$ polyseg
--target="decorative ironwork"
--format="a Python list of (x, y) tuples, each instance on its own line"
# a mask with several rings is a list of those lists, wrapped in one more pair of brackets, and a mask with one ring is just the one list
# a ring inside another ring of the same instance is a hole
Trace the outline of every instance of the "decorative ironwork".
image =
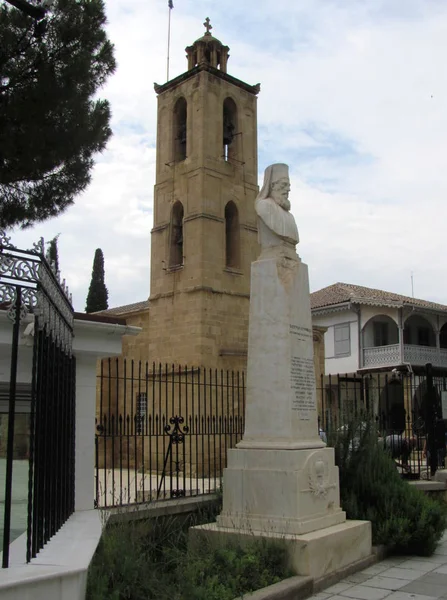
[(17, 290), (14, 289), (14, 296), (15, 296), (14, 300), (7, 311), (7, 315), (10, 321), (14, 324), (18, 321), (19, 322), (24, 319), (25, 319), (28, 313), (27, 305), (23, 301), (23, 294), (21, 294), (21, 299), (19, 303), (17, 303)]
[[(175, 415), (169, 419), (170, 426), (169, 424), (165, 426), (165, 432), (170, 436), (170, 440), (172, 444), (180, 444), (184, 443), (185, 438), (185, 434), (189, 433), (189, 428), (187, 425), (183, 425), (184, 421), (184, 417)], [(171, 425), (174, 425), (174, 428), (172, 429)]]
[(5, 231), (1, 229), (0, 230), (0, 246), (5, 246), (11, 248), (15, 248), (11, 242), (11, 238), (7, 236)]
[[(15, 287), (20, 285), (22, 289), (22, 303), (28, 311), (33, 313), (38, 318), (38, 325), (40, 329), (46, 327), (49, 332), (54, 335), (57, 342), (63, 346), (65, 351), (71, 352), (73, 323), (73, 309), (71, 303), (71, 296), (65, 282), (60, 283), (60, 274), (51, 268), (44, 255), (45, 244), (43, 238), (33, 244), (33, 248), (29, 250), (21, 250), (12, 245), (5, 232), (0, 230), (0, 304), (13, 306), (15, 295)], [(10, 317), (14, 319), (14, 312), (10, 309)]]
[(72, 353), (73, 326), (74, 316), (66, 283), (60, 284), (60, 276), (53, 272), (44, 255), (45, 247), (43, 237), (29, 250), (21, 250), (12, 245), (9, 237), (0, 229), (0, 307), (5, 310), (13, 326), (11, 346), (11, 368), (9, 384), (8, 441), (6, 461), (5, 496), (2, 565), (7, 568), (9, 561), (13, 456), (14, 448), (14, 422), (19, 359), (19, 337), (23, 323), (28, 323), (24, 334), (33, 336), (33, 351), (30, 414), (27, 548), (27, 561), (31, 561), (74, 511), (74, 501), (75, 377), (75, 363)]

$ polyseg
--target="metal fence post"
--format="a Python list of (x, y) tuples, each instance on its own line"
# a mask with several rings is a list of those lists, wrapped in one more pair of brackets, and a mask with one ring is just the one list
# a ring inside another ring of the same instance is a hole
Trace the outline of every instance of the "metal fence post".
[(437, 469), (437, 452), (435, 430), (436, 406), (436, 392), (434, 386), (432, 364), (428, 363), (426, 367), (427, 396), (426, 411), (426, 428), (427, 436), (426, 449), (429, 454), (429, 463), (430, 475), (432, 478), (435, 474)]
[(20, 321), (22, 304), (21, 297), (21, 288), (17, 287), (14, 307), (10, 313), (13, 317), (13, 330), (11, 354), (10, 379), (7, 440), (7, 455), (5, 489), (4, 521), (3, 542), (2, 568), (7, 568), (9, 565), (9, 554), (12, 498), (12, 482), (14, 443), (15, 409), (17, 374), (18, 350), (20, 327)]

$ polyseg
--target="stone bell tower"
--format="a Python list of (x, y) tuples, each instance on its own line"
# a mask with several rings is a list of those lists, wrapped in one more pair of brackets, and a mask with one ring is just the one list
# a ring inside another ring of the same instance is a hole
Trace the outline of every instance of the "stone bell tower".
[(151, 286), (149, 316), (149, 358), (163, 362), (220, 368), (243, 369), (246, 363), (250, 282), (250, 266), (259, 253), (254, 202), (257, 192), (257, 96), (261, 86), (248, 84), (226, 73), (230, 49), (210, 34), (211, 27), (208, 17), (205, 22), (206, 33), (186, 49), (188, 64), (187, 72), (161, 85), (155, 84), (158, 106), (156, 181), (154, 195), (154, 224), (151, 234)]

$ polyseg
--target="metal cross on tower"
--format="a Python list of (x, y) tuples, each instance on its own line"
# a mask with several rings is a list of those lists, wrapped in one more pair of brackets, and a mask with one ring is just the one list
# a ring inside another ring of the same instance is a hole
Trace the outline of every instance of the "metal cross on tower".
[(210, 24), (210, 20), (208, 16), (205, 20), (206, 21), (202, 24), (204, 25), (206, 29), (206, 34), (204, 35), (211, 35), (210, 32), (211, 28), (212, 30), (212, 25)]

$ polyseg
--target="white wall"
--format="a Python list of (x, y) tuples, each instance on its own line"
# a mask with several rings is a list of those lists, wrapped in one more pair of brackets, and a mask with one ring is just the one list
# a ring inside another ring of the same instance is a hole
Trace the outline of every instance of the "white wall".
[(385, 315), (389, 317), (394, 320), (397, 326), (399, 326), (399, 317), (398, 308), (386, 307), (375, 306), (361, 305), (361, 325), (362, 329), (370, 319), (376, 316), (381, 315)]
[[(312, 321), (313, 325), (327, 327), (324, 340), (325, 344), (325, 374), (350, 373), (357, 371), (359, 367), (358, 319), (356, 311), (350, 310), (344, 310), (342, 311), (316, 316), (312, 314)], [(334, 352), (334, 326), (339, 324), (350, 323), (350, 330), (351, 352), (350, 356), (340, 357), (335, 357)]]

